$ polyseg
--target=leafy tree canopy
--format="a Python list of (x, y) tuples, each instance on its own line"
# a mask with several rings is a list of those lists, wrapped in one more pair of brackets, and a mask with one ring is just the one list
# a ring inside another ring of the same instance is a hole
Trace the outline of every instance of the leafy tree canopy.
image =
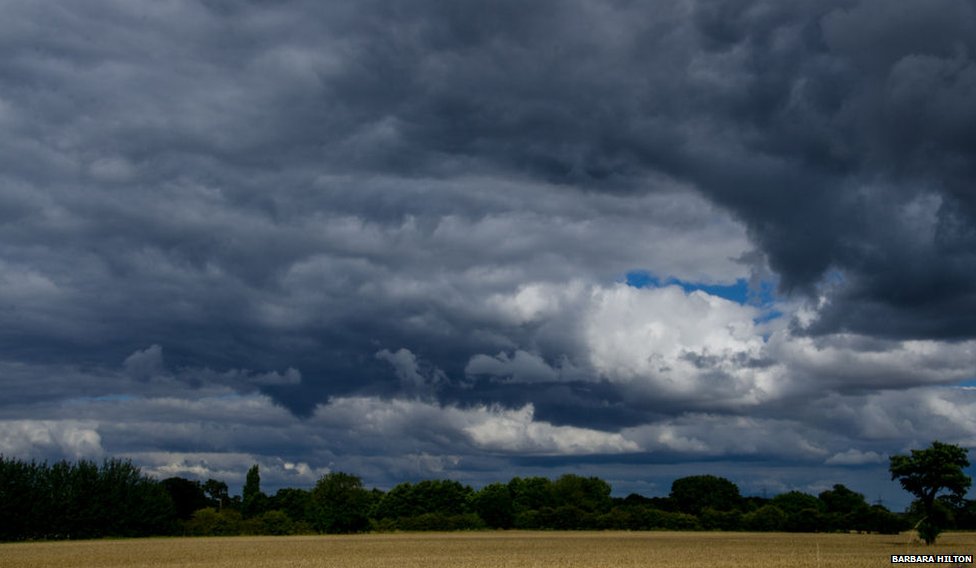
[(160, 484), (169, 495), (174, 505), (177, 517), (181, 520), (189, 520), (195, 511), (208, 507), (212, 504), (205, 494), (200, 482), (178, 477), (171, 477), (162, 480)]
[(962, 471), (970, 465), (966, 449), (956, 445), (934, 441), (931, 447), (923, 450), (911, 450), (910, 455), (895, 455), (890, 457), (890, 470), (892, 479), (898, 479), (905, 490), (914, 495), (927, 507), (931, 507), (935, 499), (941, 492), (946, 491), (953, 498), (962, 499), (971, 484), (971, 479)]
[(369, 526), (368, 514), (371, 503), (370, 493), (363, 487), (360, 478), (343, 472), (332, 472), (319, 479), (311, 493), (310, 514), (313, 527), (317, 530), (328, 533), (353, 533), (366, 531)]
[(853, 491), (841, 484), (835, 484), (832, 489), (824, 491), (819, 494), (819, 498), (825, 506), (828, 513), (845, 514), (855, 513), (868, 509), (868, 504), (865, 499), (864, 495)]
[(697, 475), (677, 479), (672, 484), (670, 498), (679, 512), (697, 515), (704, 509), (709, 508), (719, 511), (728, 511), (738, 508), (742, 502), (738, 487), (732, 482), (727, 479), (711, 475)]
[(565, 474), (551, 484), (555, 502), (557, 506), (572, 506), (588, 512), (607, 512), (613, 503), (610, 497), (611, 487), (607, 482), (597, 477), (584, 477), (572, 474)]
[(910, 455), (894, 455), (890, 457), (889, 469), (893, 480), (898, 479), (905, 490), (916, 496), (918, 504), (924, 515), (918, 526), (920, 536), (929, 544), (934, 543), (946, 520), (941, 512), (944, 507), (937, 506), (936, 498), (941, 494), (951, 502), (961, 502), (971, 484), (971, 479), (963, 472), (970, 464), (967, 450), (959, 446), (934, 441), (929, 448), (921, 450), (911, 450)]

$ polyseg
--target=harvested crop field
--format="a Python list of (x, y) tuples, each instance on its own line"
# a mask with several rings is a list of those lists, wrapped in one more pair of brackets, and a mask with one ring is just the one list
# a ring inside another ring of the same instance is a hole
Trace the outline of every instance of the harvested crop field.
[(976, 533), (948, 533), (933, 548), (911, 543), (908, 535), (807, 534), (663, 532), (477, 532), (473, 533), (425, 533), (340, 536), (176, 538), (35, 543), (10, 543), (0, 545), (0, 566), (42, 568), (88, 567), (163, 568), (216, 567), (220, 568), (335, 567), (365, 568), (378, 567), (452, 567), (459, 568), (504, 567), (682, 567), (697, 566), (720, 567), (772, 566), (845, 567), (891, 566), (891, 554), (973, 554), (976, 549)]

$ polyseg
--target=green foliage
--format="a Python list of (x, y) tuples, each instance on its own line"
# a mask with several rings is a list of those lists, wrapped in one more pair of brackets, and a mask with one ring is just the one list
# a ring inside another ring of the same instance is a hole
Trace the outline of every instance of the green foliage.
[(506, 529), (512, 527), (514, 522), (514, 504), (507, 484), (495, 483), (485, 486), (471, 497), (471, 508), (483, 521), (488, 527)]
[(976, 500), (964, 500), (959, 506), (956, 512), (956, 528), (962, 530), (976, 530)]
[[(838, 531), (872, 531), (883, 532), (876, 527), (881, 520), (877, 513), (872, 513), (870, 508), (863, 495), (855, 492), (840, 484), (835, 484), (832, 489), (821, 492), (818, 498), (824, 504), (825, 512), (825, 530)], [(882, 524), (891, 524), (886, 521)]]
[(634, 530), (699, 530), (702, 528), (699, 520), (696, 516), (685, 513), (664, 511), (647, 507), (638, 509), (633, 513), (634, 521), (632, 528)]
[(764, 505), (756, 510), (745, 514), (742, 519), (745, 530), (767, 532), (780, 531), (784, 530), (787, 522), (787, 515), (780, 509), (774, 505)]
[(195, 511), (207, 507), (210, 503), (204, 492), (200, 482), (178, 477), (171, 477), (161, 481), (160, 484), (172, 500), (177, 518), (182, 521), (189, 520)]
[(863, 495), (853, 491), (841, 484), (835, 484), (832, 489), (821, 492), (818, 497), (823, 504), (827, 513), (838, 514), (848, 514), (861, 511), (869, 507)]
[(233, 509), (228, 508), (218, 511), (212, 508), (205, 508), (195, 512), (189, 521), (184, 524), (184, 528), (187, 534), (197, 536), (234, 536), (242, 534), (243, 520), (241, 513)]
[(770, 504), (775, 506), (788, 515), (797, 513), (803, 510), (825, 511), (826, 508), (822, 501), (811, 495), (798, 491), (792, 491), (775, 496), (770, 500)]
[(274, 496), (270, 497), (268, 507), (271, 510), (279, 510), (285, 513), (293, 522), (298, 523), (308, 522), (308, 511), (311, 501), (311, 496), (310, 492), (305, 490), (292, 488), (282, 488), (277, 491)]
[(252, 534), (271, 535), (287, 535), (296, 534), (296, 523), (284, 512), (277, 509), (272, 511), (267, 511), (252, 520), (255, 526), (251, 531)]
[(603, 480), (596, 477), (584, 477), (572, 474), (565, 474), (551, 484), (551, 490), (554, 503), (559, 507), (573, 507), (588, 513), (604, 513), (610, 510), (612, 503), (610, 496), (611, 488), (609, 484)]
[(169, 534), (175, 530), (175, 511), (169, 495), (157, 482), (142, 475), (138, 468), (124, 460), (106, 460), (100, 465), (90, 461), (71, 463), (63, 461), (51, 465), (0, 458), (0, 540), (98, 538), (108, 536), (140, 536), (154, 534)]
[(814, 496), (797, 491), (792, 491), (777, 496), (770, 500), (770, 505), (774, 506), (784, 513), (786, 517), (781, 529), (790, 532), (815, 532), (824, 530), (826, 526), (826, 507), (822, 501)]
[(175, 509), (169, 496), (156, 480), (142, 474), (140, 470), (129, 461), (117, 460), (106, 460), (100, 472), (102, 491), (100, 495), (103, 500), (109, 503), (107, 515), (115, 521), (107, 524), (106, 535), (135, 536), (170, 534), (176, 530)]
[(635, 530), (631, 527), (632, 521), (632, 515), (626, 508), (620, 507), (613, 507), (609, 512), (599, 515), (596, 519), (596, 528), (602, 530)]
[(260, 478), (259, 467), (256, 463), (248, 470), (242, 492), (241, 512), (245, 518), (251, 518), (259, 515), (266, 511), (268, 506), (268, 498), (260, 489)]
[(452, 515), (435, 512), (397, 519), (392, 526), (397, 530), (410, 531), (442, 531), (475, 530), (487, 528), (484, 522), (478, 515), (473, 513), (459, 514)]
[(917, 529), (921, 538), (928, 544), (933, 544), (941, 531), (947, 523), (937, 506), (937, 497), (944, 492), (948, 501), (956, 503), (962, 502), (964, 496), (972, 481), (963, 471), (969, 464), (967, 451), (960, 446), (934, 441), (931, 447), (923, 450), (911, 450), (910, 455), (891, 455), (889, 468), (892, 479), (898, 479), (905, 490), (914, 495), (924, 516), (919, 522)]
[(596, 528), (598, 516), (593, 513), (582, 509), (574, 505), (569, 504), (565, 504), (555, 508), (545, 507), (537, 511), (536, 521), (540, 526), (539, 528), (562, 530), (583, 530)]
[(741, 504), (741, 497), (737, 486), (727, 479), (711, 475), (698, 475), (677, 479), (672, 484), (670, 498), (677, 511), (698, 516), (706, 507), (719, 511), (731, 511), (739, 508)]
[(514, 478), (507, 485), (495, 484), (488, 486), (471, 501), (475, 511), (479, 513), (489, 526), (500, 528), (512, 527), (526, 529), (550, 528), (568, 530), (596, 528), (600, 526), (602, 516), (611, 510), (613, 502), (610, 496), (611, 488), (604, 480), (594, 477), (584, 477), (573, 474), (565, 474), (555, 481), (540, 477)]
[(928, 518), (924, 518), (917, 523), (915, 527), (919, 537), (928, 545), (933, 544), (937, 539), (937, 537), (944, 531), (938, 523), (930, 521)]
[(0, 456), (0, 540), (6, 541), (36, 538), (45, 531), (44, 524), (47, 515), (45, 510), (50, 504), (42, 498), (46, 488), (46, 467), (34, 462), (27, 462), (6, 459)]
[(552, 482), (548, 478), (540, 477), (519, 478), (515, 477), (507, 484), (513, 501), (513, 507), (516, 514), (528, 511), (538, 510), (547, 507), (555, 505), (551, 488)]
[(309, 517), (314, 530), (331, 534), (354, 533), (366, 531), (370, 527), (368, 516), (371, 504), (371, 494), (362, 487), (362, 482), (358, 477), (340, 472), (332, 472), (322, 477), (312, 491), (309, 508)]
[(413, 501), (416, 505), (415, 514), (438, 513), (449, 515), (461, 515), (467, 512), (467, 505), (473, 493), (471, 488), (453, 480), (425, 480), (413, 485)]
[[(399, 484), (387, 493), (363, 488), (360, 478), (336, 471), (320, 478), (313, 490), (281, 489), (270, 499), (261, 492), (258, 466), (249, 469), (242, 498), (229, 496), (226, 483), (211, 479), (203, 483), (175, 477), (158, 482), (146, 477), (127, 461), (109, 460), (100, 465), (87, 461), (45, 464), (0, 458), (0, 539), (7, 540), (161, 535), (177, 532), (203, 536), (307, 534), (311, 532), (346, 533), (369, 531), (476, 530), (486, 528), (581, 530), (736, 530), (779, 531), (864, 530), (893, 534), (908, 527), (906, 518), (878, 506), (869, 507), (862, 496), (839, 484), (817, 497), (793, 491), (769, 499), (739, 496), (738, 488), (727, 479), (706, 475), (676, 479), (669, 498), (634, 495), (611, 499), (609, 484), (598, 478), (567, 474), (553, 481), (543, 477), (515, 478), (507, 483), (491, 483), (477, 492), (454, 480), (434, 480)], [(927, 514), (921, 499), (916, 502), (913, 521), (923, 538), (934, 539), (942, 529), (970, 521), (974, 505), (951, 491), (937, 496)]]
[(865, 517), (865, 522), (863, 526), (863, 530), (885, 534), (897, 534), (908, 529), (912, 526), (905, 517), (893, 513), (882, 506), (878, 505), (874, 505), (869, 508)]
[(226, 482), (219, 481), (211, 478), (204, 482), (202, 486), (205, 494), (210, 502), (209, 506), (215, 509), (220, 510), (231, 506), (232, 502)]
[(718, 511), (709, 507), (703, 510), (699, 516), (699, 519), (703, 529), (708, 530), (715, 530), (728, 531), (739, 530), (742, 525), (742, 513), (736, 510), (730, 511)]
[(285, 512), (278, 510), (268, 511), (246, 520), (239, 511), (229, 508), (219, 511), (209, 507), (194, 512), (191, 518), (184, 523), (184, 532), (189, 535), (196, 536), (276, 535), (282, 535), (305, 534), (311, 532), (311, 528), (305, 522), (295, 522)]
[(473, 498), (474, 493), (472, 489), (456, 481), (448, 480), (426, 480), (415, 484), (407, 482), (399, 484), (383, 495), (376, 508), (375, 515), (378, 519), (397, 519), (413, 517), (433, 513), (449, 516), (463, 515), (468, 512), (469, 503)]
[(689, 514), (662, 510), (650, 504), (658, 505), (662, 502), (644, 498), (629, 498), (622, 501), (608, 512), (597, 517), (595, 528), (610, 530), (699, 530), (705, 528), (699, 518)]
[(904, 489), (919, 498), (926, 507), (930, 506), (941, 492), (948, 491), (951, 496), (961, 499), (971, 484), (971, 480), (962, 470), (970, 465), (966, 450), (958, 446), (935, 441), (930, 448), (922, 450), (911, 450), (911, 456), (895, 455), (890, 457), (890, 471), (893, 479), (898, 479)]
[(413, 490), (413, 485), (408, 482), (403, 482), (395, 486), (389, 491), (384, 494), (375, 511), (375, 518), (380, 519), (395, 519), (408, 517), (421, 514), (420, 509), (421, 505), (418, 500)]

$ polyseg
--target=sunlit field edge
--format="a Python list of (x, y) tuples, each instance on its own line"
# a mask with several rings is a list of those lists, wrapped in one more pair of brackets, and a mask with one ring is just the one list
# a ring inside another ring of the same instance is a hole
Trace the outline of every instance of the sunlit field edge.
[(70, 566), (136, 568), (238, 567), (251, 568), (326, 566), (365, 568), (384, 566), (423, 567), (448, 566), (462, 568), (499, 567), (594, 567), (649, 566), (661, 567), (714, 566), (719, 567), (772, 566), (851, 567), (891, 566), (891, 555), (918, 554), (975, 554), (976, 533), (947, 532), (930, 548), (914, 540), (911, 533), (895, 535), (708, 532), (568, 532), (488, 531), (443, 533), (379, 533), (343, 536), (165, 538), (0, 544), (0, 567), (61, 568)]

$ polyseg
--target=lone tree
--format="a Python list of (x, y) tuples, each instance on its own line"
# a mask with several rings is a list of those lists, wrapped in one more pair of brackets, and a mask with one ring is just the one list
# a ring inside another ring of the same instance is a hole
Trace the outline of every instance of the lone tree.
[(937, 498), (943, 491), (949, 499), (962, 500), (971, 484), (971, 480), (962, 470), (970, 465), (966, 449), (956, 445), (934, 441), (931, 447), (923, 450), (911, 450), (911, 455), (891, 455), (889, 468), (893, 480), (898, 479), (904, 489), (917, 497), (917, 502), (924, 515), (917, 527), (920, 537), (928, 544), (933, 544), (943, 528), (944, 519), (940, 513)]

